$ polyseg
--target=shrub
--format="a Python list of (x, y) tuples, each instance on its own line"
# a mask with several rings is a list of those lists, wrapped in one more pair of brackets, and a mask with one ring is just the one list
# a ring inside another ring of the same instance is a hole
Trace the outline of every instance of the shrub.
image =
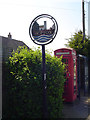
[[(25, 46), (22, 47), (20, 46), (15, 53), (14, 50), (11, 57), (10, 56), (8, 62), (6, 62), (4, 71), (5, 75), (4, 82), (5, 89), (4, 90), (5, 95), (4, 97), (3, 118), (7, 118), (7, 116), (10, 118), (42, 118), (43, 116), (42, 107), (43, 109), (43, 100), (42, 96), (43, 92), (42, 87), (42, 71), (41, 67), (42, 59), (42, 54), (39, 48), (36, 50), (31, 50), (33, 49), (28, 50)], [(47, 83), (47, 95), (48, 113), (48, 117), (51, 118), (59, 118), (62, 116), (63, 102), (62, 96), (63, 92), (64, 84), (64, 66), (61, 61), (63, 57), (57, 58), (54, 56), (52, 57), (48, 51), (46, 54), (46, 63)]]

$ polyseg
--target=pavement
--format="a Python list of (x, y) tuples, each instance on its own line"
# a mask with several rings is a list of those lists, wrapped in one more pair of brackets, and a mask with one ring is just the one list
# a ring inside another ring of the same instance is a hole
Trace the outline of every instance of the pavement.
[(84, 118), (86, 120), (90, 120), (90, 96), (86, 95), (84, 95), (83, 91), (80, 98), (80, 101), (78, 97), (73, 103), (64, 103), (63, 114), (63, 118), (71, 118), (69, 119), (71, 120), (72, 117), (72, 119), (75, 118), (80, 118), (78, 119), (82, 118), (80, 119)]

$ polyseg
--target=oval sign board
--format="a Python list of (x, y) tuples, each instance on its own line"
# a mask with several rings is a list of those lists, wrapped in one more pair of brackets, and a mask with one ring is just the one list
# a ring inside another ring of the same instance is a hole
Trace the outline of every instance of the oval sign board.
[(38, 44), (39, 45), (45, 45), (50, 43), (51, 42), (52, 42), (56, 35), (58, 30), (58, 25), (56, 20), (50, 15), (46, 14), (44, 14), (37, 16), (31, 23), (29, 29), (29, 33), (30, 37), (34, 43)]

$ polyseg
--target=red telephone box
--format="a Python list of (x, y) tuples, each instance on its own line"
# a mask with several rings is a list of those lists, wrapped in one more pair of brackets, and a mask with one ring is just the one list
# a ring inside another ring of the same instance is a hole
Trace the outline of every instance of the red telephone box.
[(64, 84), (64, 90), (63, 97), (65, 102), (73, 102), (77, 97), (77, 68), (76, 55), (76, 51), (74, 49), (68, 48), (60, 48), (62, 49), (58, 49), (54, 51), (54, 55), (58, 57), (59, 58), (61, 56), (63, 56), (62, 61), (63, 62), (66, 64), (66, 69), (65, 76), (66, 80)]

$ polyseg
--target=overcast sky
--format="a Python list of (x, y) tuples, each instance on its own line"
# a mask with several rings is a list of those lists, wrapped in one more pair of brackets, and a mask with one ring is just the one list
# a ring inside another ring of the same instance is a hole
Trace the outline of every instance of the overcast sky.
[[(55, 18), (58, 24), (58, 28), (59, 27), (57, 35), (53, 42), (47, 45), (46, 44), (46, 49), (53, 50), (61, 48), (66, 46), (64, 44), (67, 42), (66, 39), (71, 37), (72, 34), (77, 31), (81, 29), (82, 31), (82, 16), (81, 1), (83, 0), (0, 0), (0, 36), (5, 36), (6, 38), (9, 32), (12, 34), (12, 38), (15, 39), (23, 41), (30, 47), (32, 48), (33, 46), (37, 47), (30, 38), (29, 35), (29, 27), (32, 20), (37, 16), (41, 14), (49, 14)], [(86, 0), (85, 3), (86, 24), (86, 26), (88, 21), (87, 14), (87, 4), (88, 0)], [(86, 32), (87, 30), (87, 25), (86, 27)]]

